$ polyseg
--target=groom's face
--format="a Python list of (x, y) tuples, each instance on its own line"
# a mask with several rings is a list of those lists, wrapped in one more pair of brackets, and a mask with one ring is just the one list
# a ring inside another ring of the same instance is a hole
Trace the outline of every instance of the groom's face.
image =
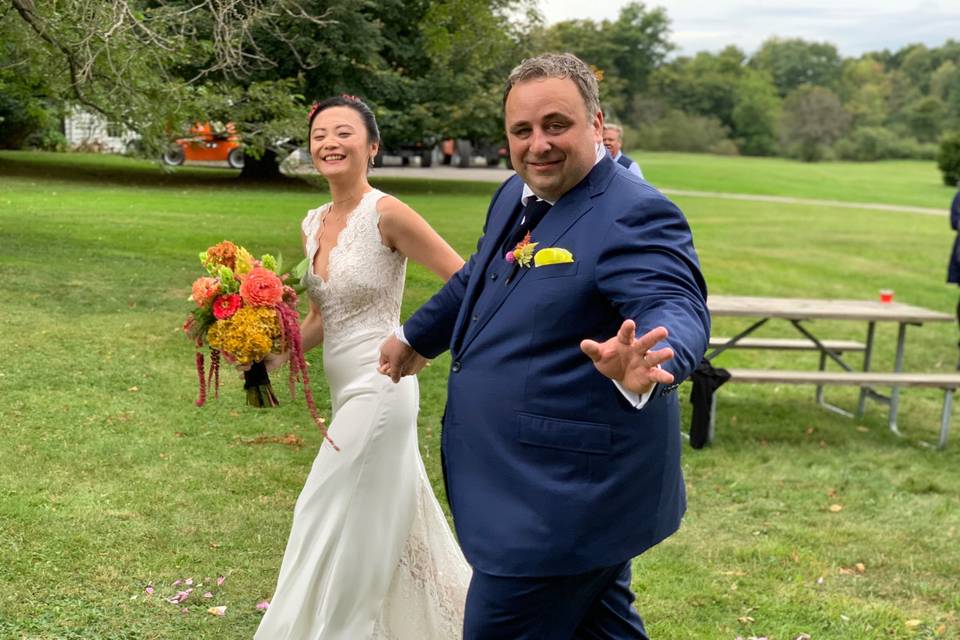
[(578, 183), (589, 173), (595, 162), (597, 145), (601, 142), (603, 121), (601, 112), (589, 114), (575, 83), (567, 78), (546, 78), (520, 82), (511, 88), (505, 103), (505, 123), (513, 167), (539, 198), (555, 202)]

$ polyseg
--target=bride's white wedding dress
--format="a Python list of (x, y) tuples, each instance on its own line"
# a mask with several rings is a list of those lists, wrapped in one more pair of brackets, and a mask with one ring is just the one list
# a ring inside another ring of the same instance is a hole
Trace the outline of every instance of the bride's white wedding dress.
[(415, 377), (404, 377), (398, 385), (377, 371), (380, 345), (398, 323), (407, 259), (381, 244), (376, 203), (385, 194), (372, 189), (350, 215), (329, 257), (327, 282), (312, 272), (318, 237), (327, 205), (310, 211), (302, 223), (310, 267), (305, 277), (309, 295), (323, 313), (323, 366), (332, 397), (333, 417), (328, 429), (340, 452), (323, 443), (295, 506), (292, 528), (272, 601), (254, 638), (259, 640), (452, 640), (461, 637), (463, 609), (470, 572), (428, 481), (418, 449), (416, 423), (420, 391)]

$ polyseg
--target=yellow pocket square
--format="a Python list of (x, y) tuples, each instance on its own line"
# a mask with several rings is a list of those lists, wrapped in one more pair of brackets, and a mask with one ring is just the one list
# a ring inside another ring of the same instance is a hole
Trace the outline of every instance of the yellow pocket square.
[(557, 247), (551, 247), (538, 250), (534, 256), (534, 266), (539, 267), (556, 264), (567, 263), (571, 263), (575, 261), (571, 252), (565, 249)]

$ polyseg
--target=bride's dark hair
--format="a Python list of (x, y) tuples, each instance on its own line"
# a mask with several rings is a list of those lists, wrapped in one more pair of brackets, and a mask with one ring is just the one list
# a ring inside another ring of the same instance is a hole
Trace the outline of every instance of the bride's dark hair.
[(329, 108), (343, 106), (355, 110), (360, 116), (367, 131), (370, 143), (380, 143), (380, 136), (378, 126), (374, 115), (370, 107), (358, 97), (346, 94), (341, 94), (313, 103), (308, 115), (308, 133), (312, 126), (312, 122), (319, 113)]

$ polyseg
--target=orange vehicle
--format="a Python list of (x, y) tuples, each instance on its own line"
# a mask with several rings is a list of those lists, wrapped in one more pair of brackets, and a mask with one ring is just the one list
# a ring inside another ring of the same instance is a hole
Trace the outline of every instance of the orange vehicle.
[(208, 122), (204, 123), (196, 123), (191, 127), (190, 136), (176, 139), (173, 144), (163, 155), (164, 163), (173, 166), (182, 165), (185, 161), (226, 162), (233, 168), (242, 168), (244, 163), (244, 152), (239, 138), (232, 123)]

